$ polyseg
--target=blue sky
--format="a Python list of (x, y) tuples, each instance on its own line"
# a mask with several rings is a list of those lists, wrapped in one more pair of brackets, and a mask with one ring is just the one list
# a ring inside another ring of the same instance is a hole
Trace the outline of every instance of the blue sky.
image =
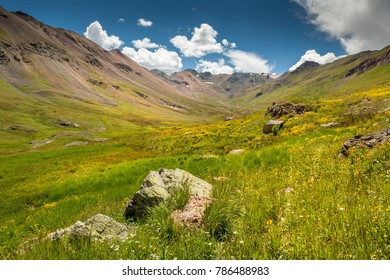
[[(74, 31), (91, 39), (107, 49), (118, 48), (142, 65), (148, 68), (157, 68), (169, 72), (189, 68), (216, 73), (229, 73), (234, 71), (283, 73), (299, 61), (312, 60), (322, 63), (330, 62), (340, 56), (368, 49), (378, 49), (390, 44), (389, 19), (390, 5), (388, 0), (332, 0), (328, 1), (314, 0), (281, 0), (265, 1), (259, 0), (223, 1), (199, 0), (121, 1), (76, 1), (16, 0), (4, 1), (0, 0), (0, 5), (11, 11), (20, 10), (29, 14), (46, 24)], [(144, 19), (143, 24), (139, 24), (139, 19)]]

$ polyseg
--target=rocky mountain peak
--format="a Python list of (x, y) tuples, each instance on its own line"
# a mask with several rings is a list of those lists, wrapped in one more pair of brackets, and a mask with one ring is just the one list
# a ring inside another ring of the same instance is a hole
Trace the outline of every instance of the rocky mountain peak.
[(195, 76), (200, 74), (195, 70), (193, 69), (186, 69), (183, 71), (188, 72)]
[(37, 23), (42, 24), (41, 22), (35, 19), (35, 18), (28, 14), (21, 11), (14, 11), (16, 12), (11, 12), (15, 15), (22, 19), (27, 21), (31, 21)]

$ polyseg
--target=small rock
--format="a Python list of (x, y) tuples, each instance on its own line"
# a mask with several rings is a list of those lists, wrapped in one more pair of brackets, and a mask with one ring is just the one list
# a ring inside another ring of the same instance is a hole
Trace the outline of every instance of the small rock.
[(80, 125), (76, 123), (73, 123), (69, 121), (60, 120), (59, 124), (62, 126), (67, 127), (71, 127), (78, 128)]
[(93, 85), (98, 86), (102, 86), (104, 83), (101, 81), (94, 79), (91, 78), (87, 80)]
[(236, 150), (232, 150), (228, 153), (231, 155), (239, 155), (244, 153), (245, 151), (245, 149), (234, 149)]
[(325, 124), (321, 124), (321, 127), (325, 128), (329, 128), (338, 126), (340, 124), (336, 122), (332, 122)]
[(53, 142), (54, 142), (54, 140), (46, 139), (42, 140), (34, 140), (29, 143), (30, 144), (32, 145), (32, 148), (38, 148), (49, 144)]
[(255, 94), (255, 98), (257, 98), (261, 96), (262, 94), (263, 96), (263, 92), (259, 92)]
[(279, 120), (271, 120), (265, 124), (263, 128), (263, 133), (268, 134), (272, 133), (274, 127), (276, 126), (279, 130), (283, 128), (285, 121)]
[(226, 117), (225, 116), (224, 121), (228, 121), (233, 120), (233, 117)]
[(88, 142), (76, 141), (74, 142), (69, 143), (64, 146), (65, 148), (70, 147), (80, 146), (84, 146), (88, 144)]
[(123, 242), (135, 234), (135, 229), (123, 224), (119, 223), (112, 218), (101, 214), (97, 214), (84, 222), (78, 221), (74, 224), (68, 228), (60, 229), (48, 235), (47, 238), (53, 241), (62, 239), (67, 238), (72, 241), (78, 238), (83, 238), (90, 239), (93, 241), (109, 241), (118, 240)]
[(95, 138), (91, 140), (94, 142), (104, 142), (110, 140), (110, 138)]

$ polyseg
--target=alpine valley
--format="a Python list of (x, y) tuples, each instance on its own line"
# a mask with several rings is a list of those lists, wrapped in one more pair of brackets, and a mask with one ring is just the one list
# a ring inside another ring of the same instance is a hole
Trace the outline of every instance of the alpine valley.
[[(265, 73), (239, 73), (214, 75), (189, 69), (169, 75), (157, 69), (149, 71), (118, 50), (108, 51), (75, 32), (49, 26), (23, 12), (9, 12), (0, 6), (0, 259), (385, 259), (390, 259), (390, 123), (390, 46), (376, 51), (366, 51), (344, 57), (323, 65), (307, 61), (295, 70), (278, 76)], [(193, 208), (202, 209), (191, 222), (180, 222), (180, 214)], [(154, 189), (147, 201), (145, 188), (151, 188), (165, 186), (169, 197)], [(196, 197), (202, 183), (206, 183), (207, 197)], [(134, 206), (142, 215), (128, 217)], [(110, 232), (109, 237), (101, 237), (102, 232)], [(181, 177), (185, 182), (174, 180)]]

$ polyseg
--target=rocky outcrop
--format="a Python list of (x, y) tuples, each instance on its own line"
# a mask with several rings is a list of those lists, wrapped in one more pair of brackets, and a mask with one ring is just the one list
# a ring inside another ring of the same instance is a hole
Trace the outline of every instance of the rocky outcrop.
[(263, 133), (268, 134), (272, 133), (275, 128), (278, 130), (282, 129), (284, 125), (285, 121), (279, 120), (270, 120), (270, 121), (266, 123), (263, 127)]
[(276, 118), (276, 119), (286, 115), (295, 114), (301, 115), (302, 114), (309, 111), (312, 111), (312, 109), (308, 107), (304, 104), (292, 103), (279, 103), (273, 102), (271, 106), (267, 109), (266, 115), (270, 115), (272, 118)]
[(62, 49), (54, 45), (49, 43), (39, 42), (33, 41), (35, 42), (26, 43), (22, 43), (19, 47), (20, 50), (23, 50), (29, 53), (35, 54), (41, 56), (53, 59), (64, 60), (68, 60), (69, 62), (69, 58), (65, 50)]
[(139, 189), (128, 202), (125, 212), (125, 217), (136, 219), (143, 217), (147, 214), (149, 208), (155, 206), (169, 198), (179, 190), (184, 188), (188, 188), (189, 194), (193, 196), (208, 198), (211, 198), (212, 194), (212, 186), (203, 180), (194, 176), (186, 171), (178, 169), (161, 169), (158, 171), (151, 171), (144, 180)]
[(10, 60), (4, 51), (0, 49), (0, 65), (7, 65), (10, 61)]
[(37, 55), (55, 60), (61, 61), (65, 61), (70, 62), (70, 59), (66, 51), (52, 44), (40, 42), (33, 42), (17, 44), (2, 40), (0, 42), (0, 65), (6, 65), (11, 62), (11, 58), (19, 63), (21, 60), (25, 63), (31, 63), (30, 56), (32, 54)]
[(195, 226), (199, 227), (203, 224), (203, 220), (204, 214), (208, 206), (212, 203), (212, 199), (205, 197), (191, 195), (187, 203), (183, 209), (172, 212), (171, 215), (173, 219), (176, 224), (180, 224), (188, 227)]
[(160, 98), (159, 100), (164, 104), (172, 109), (178, 110), (179, 109), (184, 110), (187, 109), (183, 106), (179, 104), (176, 104), (172, 103)]
[(148, 96), (140, 92), (136, 91), (134, 91), (138, 96), (144, 99), (147, 99), (148, 97)]
[(356, 74), (358, 75), (366, 72), (376, 67), (376, 66), (383, 65), (390, 63), (390, 48), (386, 46), (379, 54), (379, 55), (366, 59), (356, 66), (349, 70), (345, 77), (348, 77)]
[(133, 72), (133, 69), (129, 66), (125, 64), (119, 63), (114, 63), (114, 66), (121, 70), (126, 72), (129, 73)]
[(347, 157), (349, 156), (349, 150), (353, 147), (360, 148), (364, 147), (372, 149), (373, 148), (377, 145), (381, 145), (390, 140), (390, 124), (387, 128), (379, 132), (368, 135), (367, 136), (357, 135), (353, 138), (350, 139), (344, 143), (339, 155), (340, 158)]
[(82, 238), (93, 241), (122, 241), (122, 242), (126, 240), (135, 234), (135, 229), (123, 224), (119, 223), (112, 218), (101, 214), (97, 214), (84, 222), (78, 221), (73, 225), (67, 228), (60, 229), (50, 234), (46, 237), (52, 241), (64, 239), (68, 239), (70, 241), (80, 238)]
[(91, 54), (87, 54), (85, 59), (85, 63), (86, 62), (91, 65), (101, 68), (103, 68), (103, 66), (100, 61)]
[(93, 85), (98, 86), (102, 86), (104, 83), (101, 81), (95, 79), (89, 78), (88, 81)]

